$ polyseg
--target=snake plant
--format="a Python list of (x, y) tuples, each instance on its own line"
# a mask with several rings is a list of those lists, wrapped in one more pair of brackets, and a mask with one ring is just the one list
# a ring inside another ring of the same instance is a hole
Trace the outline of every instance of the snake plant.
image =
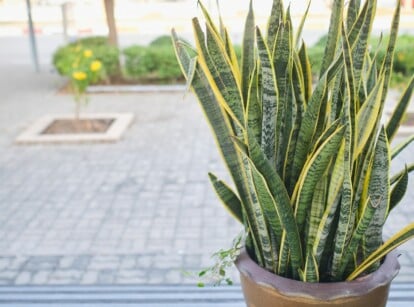
[(414, 236), (414, 222), (383, 242), (383, 226), (391, 210), (397, 206), (407, 189), (408, 175), (414, 168), (414, 164), (408, 165), (397, 174), (390, 176), (390, 163), (414, 138), (409, 138), (394, 149), (390, 147), (409, 103), (414, 87), (413, 77), (386, 124), (382, 119), (392, 71), (393, 55), (398, 31), (401, 3), (397, 2), (391, 26), (386, 55), (380, 63), (376, 53), (370, 53), (369, 38), (375, 16), (377, 0), (350, 0), (346, 6), (343, 0), (333, 0), (328, 36), (319, 76), (313, 76), (305, 42), (300, 38), (308, 9), (294, 32), (289, 7), (285, 10), (282, 0), (274, 0), (266, 31), (255, 26), (254, 11), (251, 1), (245, 24), (241, 60), (237, 57), (229, 33), (220, 17), (217, 25), (204, 5), (199, 3), (205, 22), (203, 26), (197, 17), (192, 20), (195, 37), (195, 49), (181, 41), (173, 29), (172, 36), (178, 61), (190, 87), (197, 97), (212, 130), (221, 154), (233, 180), (234, 189), (211, 173), (209, 177), (217, 195), (234, 218), (244, 225), (246, 236), (245, 245), (250, 255), (260, 266), (278, 275), (307, 282), (316, 282), (352, 280), (377, 269), (385, 255)]

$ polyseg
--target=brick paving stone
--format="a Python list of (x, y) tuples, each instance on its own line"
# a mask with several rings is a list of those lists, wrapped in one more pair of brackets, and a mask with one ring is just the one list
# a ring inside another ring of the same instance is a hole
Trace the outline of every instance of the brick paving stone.
[(82, 270), (57, 270), (52, 272), (49, 278), (48, 283), (49, 284), (78, 284), (81, 280), (84, 273), (84, 271)]
[(31, 284), (36, 285), (44, 285), (48, 283), (49, 278), (52, 273), (52, 271), (46, 270), (48, 271), (42, 270), (35, 272), (34, 274), (31, 281)]
[(98, 271), (93, 271), (89, 270), (85, 272), (84, 272), (83, 276), (80, 282), (80, 284), (89, 285), (94, 284), (98, 284), (99, 282), (98, 275)]
[(102, 270), (98, 271), (98, 274), (97, 283), (102, 284), (112, 284), (115, 282), (117, 271), (115, 270), (105, 269), (107, 270)]
[(33, 273), (28, 271), (21, 271), (17, 276), (14, 282), (14, 284), (19, 285), (27, 285), (31, 284), (32, 278)]

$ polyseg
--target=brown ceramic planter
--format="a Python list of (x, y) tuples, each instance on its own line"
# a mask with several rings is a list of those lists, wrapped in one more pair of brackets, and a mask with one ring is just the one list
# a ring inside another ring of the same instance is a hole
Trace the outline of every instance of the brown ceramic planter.
[(249, 256), (244, 249), (235, 263), (240, 273), (242, 287), (247, 307), (295, 307), (318, 306), (364, 307), (370, 306), (385, 307), (387, 302), (389, 289), (391, 282), (398, 273), (400, 266), (398, 260), (398, 255), (395, 251), (388, 254), (384, 262), (378, 270), (368, 275), (353, 281), (347, 282), (321, 283), (307, 283), (280, 277), (265, 270), (256, 264)]

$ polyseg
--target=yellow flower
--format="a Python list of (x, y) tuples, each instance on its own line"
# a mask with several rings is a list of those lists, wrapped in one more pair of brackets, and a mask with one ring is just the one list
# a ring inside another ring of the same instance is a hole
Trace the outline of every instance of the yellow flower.
[(72, 73), (72, 77), (76, 80), (81, 81), (86, 79), (87, 77), (86, 73), (85, 73), (81, 71), (76, 71)]
[(102, 65), (102, 63), (98, 60), (94, 60), (96, 61), (92, 61), (90, 65), (90, 70), (94, 72), (99, 71), (101, 69)]
[(87, 49), (83, 51), (83, 56), (87, 58), (92, 57), (93, 53), (92, 50), (88, 49)]

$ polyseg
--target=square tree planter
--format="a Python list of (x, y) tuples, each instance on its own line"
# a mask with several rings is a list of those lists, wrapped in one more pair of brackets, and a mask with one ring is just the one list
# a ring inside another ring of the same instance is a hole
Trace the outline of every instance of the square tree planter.
[(134, 116), (132, 113), (89, 113), (81, 115), (78, 121), (75, 119), (73, 114), (55, 115), (46, 115), (35, 122), (16, 138), (16, 144), (34, 144), (57, 143), (80, 143), (103, 142), (115, 142), (119, 140), (132, 121)]

